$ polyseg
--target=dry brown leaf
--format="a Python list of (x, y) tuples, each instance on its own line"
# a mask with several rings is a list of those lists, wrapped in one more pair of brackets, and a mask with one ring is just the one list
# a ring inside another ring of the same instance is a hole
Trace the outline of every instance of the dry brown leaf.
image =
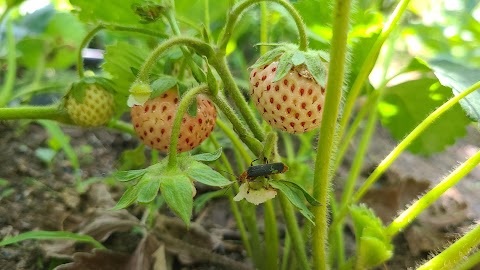
[(428, 181), (419, 181), (411, 178), (406, 180), (400, 180), (393, 183), (388, 183), (379, 188), (373, 188), (368, 191), (361, 201), (366, 204), (375, 211), (376, 215), (385, 223), (389, 222), (397, 215), (398, 211), (403, 209), (406, 205), (410, 203), (427, 190), (430, 184)]
[(78, 252), (73, 255), (73, 262), (58, 266), (54, 270), (93, 270), (91, 269), (100, 270), (130, 270), (127, 268), (127, 264), (130, 258), (129, 254), (120, 253), (107, 250), (93, 250), (93, 253), (83, 252)]

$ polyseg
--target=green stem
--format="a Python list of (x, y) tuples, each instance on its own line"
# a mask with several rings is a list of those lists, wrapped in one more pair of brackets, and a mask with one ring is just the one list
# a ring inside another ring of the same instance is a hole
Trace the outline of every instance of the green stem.
[(229, 120), (232, 124), (237, 135), (249, 148), (253, 152), (255, 156), (259, 156), (263, 147), (262, 143), (250, 134), (250, 133), (245, 126), (240, 120), (235, 113), (232, 108), (227, 102), (221, 93), (217, 93), (219, 94), (215, 96), (209, 96), (211, 99), (225, 115)]
[(107, 127), (129, 134), (134, 136), (138, 136), (133, 128), (131, 123), (124, 122), (120, 120), (111, 120), (107, 125)]
[(293, 6), (288, 1), (284, 0), (246, 0), (234, 6), (230, 12), (227, 20), (226, 25), (221, 34), (219, 38), (218, 46), (220, 51), (224, 54), (229, 40), (232, 34), (237, 21), (241, 14), (248, 8), (260, 2), (265, 1), (274, 2), (282, 5), (293, 18), (297, 27), (299, 36), (299, 50), (306, 51), (308, 47), (308, 40), (306, 32), (306, 28), (304, 23), (300, 15)]
[[(278, 229), (275, 212), (274, 206), (271, 200), (264, 202), (265, 220), (264, 219), (265, 228), (265, 232), (266, 252), (265, 265), (266, 269), (278, 269), (279, 258), (278, 254), (279, 248)], [(265, 141), (263, 150), (260, 158), (264, 157), (268, 160), (272, 157), (274, 152), (276, 152), (277, 140), (277, 133), (273, 131), (268, 133)]]
[(67, 113), (67, 112), (58, 105), (53, 105), (51, 106), (26, 106), (10, 108), (0, 108), (0, 120), (9, 120), (32, 119), (38, 119), (53, 120), (64, 123), (71, 124), (72, 122)]
[(475, 266), (480, 265), (480, 251), (478, 251), (471, 255), (464, 261), (454, 268), (454, 270), (467, 270), (474, 269)]
[(177, 148), (182, 120), (189, 107), (192, 102), (196, 102), (196, 98), (198, 94), (202, 93), (206, 93), (208, 90), (208, 86), (202, 84), (187, 91), (182, 97), (178, 106), (172, 126), (170, 142), (169, 149), (169, 156), (167, 168), (175, 168), (177, 164)]
[(376, 109), (373, 104), (377, 98), (376, 95), (369, 95), (367, 100), (365, 104), (364, 104), (356, 115), (354, 120), (348, 130), (348, 131), (340, 144), (337, 154), (334, 167), (334, 171), (336, 172), (342, 163), (348, 147), (352, 141), (354, 136), (359, 128), (362, 121), (369, 112)]
[[(228, 197), (233, 215), (234, 215), (235, 220), (240, 233), (243, 244), (248, 256), (253, 258), (252, 249), (251, 244), (249, 240), (247, 231), (244, 223), (237, 203), (233, 199), (233, 190), (230, 190)], [(226, 167), (227, 172), (232, 175), (235, 175), (231, 165), (223, 151), (221, 155), (221, 159), (223, 166), (221, 167)], [(214, 135), (213, 133), (209, 137), (216, 149), (220, 148), (220, 145)], [(234, 183), (234, 188), (238, 193), (238, 184)], [(236, 178), (232, 180), (236, 181)]]
[[(261, 18), (260, 37), (260, 42), (263, 43), (267, 43), (268, 41), (268, 13), (267, 4), (266, 2), (262, 2), (260, 3), (261, 11)], [(260, 55), (264, 54), (268, 51), (268, 47), (266, 46), (260, 46)]]
[[(205, 75), (201, 72), (199, 68), (194, 62), (191, 53), (187, 47), (185, 46), (180, 46), (180, 48), (185, 59), (190, 68), (195, 79), (199, 82), (204, 82), (205, 80)], [(177, 23), (175, 16), (175, 11), (174, 0), (170, 1), (171, 8), (167, 9), (166, 16), (167, 19), (170, 25), (175, 36), (180, 36), (181, 34), (180, 30)]]
[(470, 231), (442, 252), (434, 257), (430, 260), (418, 268), (416, 270), (425, 270), (430, 269), (447, 270), (452, 269), (458, 262), (462, 261), (467, 254), (474, 248), (480, 244), (480, 225), (476, 225), (476, 227)]
[(350, 202), (339, 211), (338, 219), (333, 222), (332, 227), (336, 225), (335, 223), (344, 218), (348, 211), (348, 206), (359, 201), (370, 187), (371, 187), (385, 171), (407, 147), (431, 125), (434, 121), (460, 101), (461, 99), (480, 88), (480, 81), (463, 91), (458, 95), (452, 98), (439, 107), (426, 118), (411, 132), (390, 152), (388, 156), (384, 158), (377, 167), (370, 175), (354, 195)]
[(329, 66), (325, 105), (317, 151), (314, 174), (314, 185), (313, 196), (320, 202), (320, 206), (313, 208), (315, 217), (315, 226), (313, 230), (312, 242), (313, 260), (313, 267), (318, 270), (323, 269), (328, 269), (327, 245), (328, 215), (328, 193), (331, 184), (330, 179), (331, 162), (334, 158), (332, 154), (334, 152), (335, 140), (336, 123), (339, 110), (345, 73), (345, 66), (347, 50), (347, 37), (348, 33), (351, 4), (351, 0), (336, 0), (333, 28), (333, 33), (330, 57), (331, 61)]
[(279, 261), (279, 242), (278, 229), (274, 206), (272, 200), (264, 202), (264, 212), (265, 238), (266, 250), (265, 265), (266, 269), (278, 269)]
[[(15, 80), (17, 72), (16, 54), (15, 41), (15, 37), (13, 31), (13, 25), (12, 20), (7, 20), (6, 25), (7, 52), (7, 69), (4, 86), (0, 92), (0, 107), (4, 107), (9, 103), (15, 83)], [(9, 13), (7, 9), (4, 14)], [(2, 20), (0, 20), (1, 25)]]
[(291, 238), (289, 234), (286, 234), (285, 237), (284, 244), (283, 255), (281, 265), (281, 270), (287, 270), (288, 268), (289, 261), (291, 248)]
[(288, 199), (283, 193), (279, 193), (277, 197), (280, 203), (287, 228), (288, 232), (291, 237), (294, 251), (296, 255), (298, 262), (301, 266), (301, 270), (302, 269), (306, 270), (311, 269), (306, 252), (305, 244), (295, 216), (295, 212), (291, 204)]
[(163, 53), (174, 46), (183, 45), (194, 48), (199, 54), (209, 57), (214, 54), (213, 49), (210, 45), (200, 40), (195, 38), (185, 37), (173, 37), (162, 43), (157, 46), (152, 52), (147, 59), (143, 64), (138, 74), (138, 81), (145, 83), (149, 82), (148, 75), (149, 77), (149, 72), (152, 68), (157, 62), (157, 58)]
[(458, 103), (461, 99), (480, 88), (480, 82), (478, 82), (473, 85), (458, 95), (452, 98), (438, 108), (433, 112), (426, 118), (390, 152), (390, 153), (377, 167), (374, 171), (367, 179), (359, 189), (353, 197), (352, 202), (355, 203), (359, 201), (360, 199), (370, 187), (383, 173), (404, 150), (429, 126), (444, 113)]
[(432, 204), (443, 194), (462, 179), (466, 175), (480, 163), (480, 150), (475, 155), (470, 158), (455, 170), (443, 180), (404, 211), (387, 227), (386, 231), (388, 236), (392, 237), (396, 235), (412, 222), (421, 212)]
[(163, 33), (146, 29), (110, 24), (100, 24), (95, 27), (86, 35), (82, 41), (80, 46), (77, 52), (77, 72), (80, 78), (83, 78), (84, 76), (83, 60), (82, 51), (90, 42), (93, 37), (100, 31), (104, 29), (115, 31), (131, 32), (136, 33), (162, 38), (168, 38), (168, 35)]
[(98, 25), (95, 27), (85, 36), (80, 45), (77, 52), (77, 72), (80, 78), (84, 78), (84, 72), (83, 61), (82, 50), (88, 45), (91, 40), (100, 30), (104, 29), (104, 25)]
[(208, 37), (211, 37), (210, 20), (210, 19), (209, 0), (204, 0), (204, 26), (206, 30)]
[(359, 72), (346, 98), (342, 117), (340, 121), (340, 126), (338, 134), (341, 139), (348, 123), (356, 100), (363, 86), (375, 64), (379, 53), (381, 48), (388, 37), (395, 27), (409, 4), (410, 0), (401, 0), (385, 25), (381, 33), (374, 44), (361, 67)]
[(247, 151), (246, 148), (235, 132), (225, 123), (221, 120), (217, 118), (216, 122), (217, 126), (221, 129), (230, 140), (232, 142), (234, 149), (238, 150), (243, 160), (247, 162), (252, 159), (250, 155)]
[(209, 59), (211, 64), (217, 71), (224, 84), (224, 88), (230, 92), (232, 97), (242, 116), (250, 129), (257, 139), (261, 141), (265, 140), (265, 135), (262, 128), (248, 104), (243, 96), (234, 79), (232, 74), (228, 67), (225, 57), (217, 55), (214, 59)]

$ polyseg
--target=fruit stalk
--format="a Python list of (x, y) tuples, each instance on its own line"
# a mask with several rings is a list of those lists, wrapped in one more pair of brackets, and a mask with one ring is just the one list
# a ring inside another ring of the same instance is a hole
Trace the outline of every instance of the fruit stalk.
[(263, 147), (262, 143), (251, 134), (237, 116), (230, 105), (227, 102), (223, 96), (220, 93), (216, 96), (209, 96), (212, 100), (225, 115), (229, 120), (232, 124), (238, 136), (248, 147), (255, 154), (253, 155), (259, 156)]
[(237, 21), (240, 16), (247, 8), (256, 4), (263, 1), (275, 2), (283, 6), (292, 17), (294, 20), (298, 30), (299, 38), (299, 49), (302, 51), (306, 51), (308, 46), (308, 40), (305, 25), (302, 18), (298, 12), (288, 1), (282, 0), (247, 0), (238, 4), (232, 8), (227, 19), (226, 25), (219, 37), (217, 45), (219, 49), (224, 55), (226, 50), (227, 45)]
[(335, 4), (332, 43), (330, 55), (331, 62), (329, 66), (326, 95), (325, 100), (325, 106), (320, 133), (321, 135), (318, 143), (314, 174), (314, 186), (313, 195), (315, 199), (319, 201), (321, 205), (313, 209), (315, 217), (315, 226), (313, 230), (312, 244), (313, 254), (313, 267), (318, 270), (323, 269), (328, 269), (327, 245), (328, 217), (328, 192), (331, 187), (330, 184), (331, 161), (334, 160), (332, 153), (335, 153), (335, 133), (337, 126), (336, 122), (338, 116), (344, 81), (347, 50), (347, 41), (351, 4), (351, 0), (337, 0)]
[(26, 106), (10, 108), (0, 108), (0, 120), (6, 120), (29, 119), (40, 119), (53, 120), (64, 123), (72, 124), (72, 122), (66, 111), (62, 109), (57, 105), (53, 105), (51, 106)]
[(209, 89), (207, 85), (202, 84), (187, 91), (182, 97), (177, 110), (172, 127), (171, 138), (170, 140), (169, 151), (168, 168), (175, 168), (177, 164), (177, 147), (179, 139), (181, 125), (183, 116), (187, 112), (188, 108), (192, 102), (196, 102), (196, 96), (201, 93), (207, 93)]
[(480, 225), (477, 224), (473, 229), (446, 249), (418, 268), (416, 270), (422, 270), (433, 269), (446, 270), (451, 269), (461, 261), (462, 261), (467, 254), (474, 248), (480, 244)]
[[(265, 135), (261, 126), (258, 122), (254, 114), (248, 104), (245, 100), (232, 75), (229, 69), (224, 56), (217, 55), (217, 57), (210, 59), (210, 63), (217, 71), (224, 84), (224, 88), (230, 92), (234, 101), (240, 112), (245, 121), (252, 132), (258, 140), (263, 141), (265, 137)], [(231, 108), (231, 105), (226, 107)]]
[(175, 46), (182, 45), (186, 45), (187, 47), (191, 47), (197, 51), (200, 55), (204, 55), (208, 58), (214, 54), (213, 49), (210, 45), (200, 40), (195, 38), (185, 37), (174, 37), (158, 45), (152, 52), (144, 63), (140, 69), (136, 80), (145, 83), (149, 84), (149, 72), (156, 63), (159, 56), (166, 51), (171, 48)]
[(109, 24), (100, 24), (95, 27), (86, 35), (82, 41), (77, 53), (77, 72), (80, 78), (83, 78), (84, 76), (83, 60), (82, 51), (89, 43), (94, 36), (100, 31), (104, 29), (115, 31), (121, 31), (137, 33), (163, 38), (168, 38), (168, 36), (160, 32), (157, 32), (146, 29), (132, 27), (124, 26)]
[(457, 183), (480, 163), (480, 150), (476, 154), (471, 157), (443, 180), (404, 211), (387, 227), (387, 234), (392, 238), (412, 222), (421, 212), (432, 204), (444, 193)]
[(77, 72), (80, 78), (84, 78), (83, 58), (82, 52), (84, 48), (88, 45), (92, 38), (100, 31), (105, 27), (102, 25), (98, 25), (92, 29), (84, 38), (81, 43), (78, 49), (77, 56)]

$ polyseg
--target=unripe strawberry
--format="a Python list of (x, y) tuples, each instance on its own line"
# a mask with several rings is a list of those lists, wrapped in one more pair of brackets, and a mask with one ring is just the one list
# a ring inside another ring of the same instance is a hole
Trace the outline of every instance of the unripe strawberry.
[[(131, 112), (132, 123), (136, 132), (145, 145), (149, 146), (162, 152), (168, 152), (171, 136), (172, 127), (179, 103), (178, 93), (176, 89), (171, 89), (159, 96), (147, 101), (142, 105), (136, 105), (132, 107)], [(178, 152), (188, 151), (200, 145), (210, 134), (214, 128), (217, 114), (214, 104), (205, 96), (201, 94), (197, 96), (197, 112), (194, 118), (187, 113), (183, 116), (177, 149)]]
[(87, 81), (82, 81), (73, 85), (71, 90), (65, 98), (65, 109), (70, 117), (76, 125), (84, 127), (92, 127), (104, 125), (110, 120), (114, 113), (115, 102), (114, 101), (114, 97), (111, 91), (99, 83), (91, 81), (95, 79), (90, 79)]
[(253, 69), (250, 75), (251, 93), (251, 97), (262, 117), (266, 121), (273, 127), (292, 133), (302, 133), (317, 128), (321, 123), (324, 101), (325, 88), (316, 83), (304, 66), (292, 68), (288, 74), (279, 81), (273, 82), (278, 63), (274, 62), (264, 67)]
[(303, 133), (314, 129), (320, 126), (323, 112), (325, 97), (325, 84), (326, 70), (318, 52), (302, 52), (292, 49), (288, 46), (277, 48), (264, 57), (259, 59), (250, 73), (250, 91), (251, 98), (262, 117), (266, 121), (272, 126), (281, 130), (291, 133)]

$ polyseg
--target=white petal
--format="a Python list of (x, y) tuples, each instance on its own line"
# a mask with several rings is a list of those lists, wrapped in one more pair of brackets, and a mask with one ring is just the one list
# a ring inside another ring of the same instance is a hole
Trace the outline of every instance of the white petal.
[(239, 193), (235, 196), (234, 201), (241, 201), (244, 197), (247, 201), (256, 205), (263, 203), (268, 200), (273, 199), (276, 195), (277, 194), (276, 190), (264, 188), (255, 190), (250, 188), (250, 190), (247, 183), (243, 183), (240, 187), (239, 189)]
[(127, 105), (130, 107), (132, 107), (135, 105), (142, 105), (149, 99), (150, 95), (150, 93), (146, 93), (148, 94), (133, 94), (129, 95), (129, 97), (127, 101)]

